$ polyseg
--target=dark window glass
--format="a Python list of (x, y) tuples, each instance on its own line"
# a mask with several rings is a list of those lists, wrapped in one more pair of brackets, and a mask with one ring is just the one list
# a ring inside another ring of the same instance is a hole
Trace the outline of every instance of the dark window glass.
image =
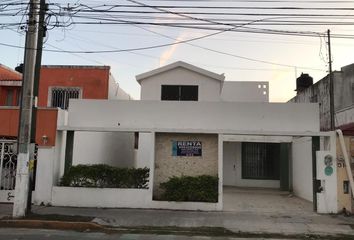
[(162, 100), (178, 101), (179, 99), (179, 93), (180, 89), (178, 88), (181, 86), (173, 85), (162, 85), (161, 88), (161, 100)]
[(246, 142), (242, 144), (242, 179), (260, 179), (279, 180), (280, 170), (279, 171), (280, 157), (280, 144), (274, 143), (254, 143)]
[(186, 85), (162, 85), (161, 88), (161, 100), (176, 101), (198, 101), (198, 86)]
[(180, 100), (185, 101), (198, 101), (198, 86), (181, 86)]

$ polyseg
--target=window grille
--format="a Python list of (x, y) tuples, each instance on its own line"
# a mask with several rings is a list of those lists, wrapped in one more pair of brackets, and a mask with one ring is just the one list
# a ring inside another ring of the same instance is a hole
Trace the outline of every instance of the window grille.
[(279, 180), (280, 176), (280, 170), (279, 166), (280, 162), (280, 144), (274, 143), (259, 143), (244, 142), (242, 145), (242, 179), (260, 179)]
[(68, 109), (69, 99), (76, 99), (80, 98), (80, 88), (64, 88), (56, 87), (51, 89), (51, 107), (58, 107), (64, 109)]

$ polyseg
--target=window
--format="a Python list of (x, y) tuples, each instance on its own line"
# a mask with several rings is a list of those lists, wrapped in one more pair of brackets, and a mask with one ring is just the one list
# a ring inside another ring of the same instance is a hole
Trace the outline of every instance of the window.
[(79, 88), (73, 88), (57, 87), (53, 87), (50, 92), (51, 94), (51, 99), (50, 106), (53, 107), (58, 107), (64, 109), (68, 109), (69, 99), (76, 99), (81, 98), (81, 89)]
[(162, 85), (161, 88), (161, 100), (172, 101), (198, 101), (198, 86), (192, 85)]
[(14, 91), (13, 89), (9, 89), (8, 88), (6, 97), (6, 101), (5, 105), (8, 106), (13, 106), (14, 104), (13, 105), (14, 95)]
[(280, 144), (274, 143), (256, 143), (246, 142), (242, 144), (242, 179), (256, 179), (279, 180), (280, 178), (280, 171), (279, 167), (280, 161)]

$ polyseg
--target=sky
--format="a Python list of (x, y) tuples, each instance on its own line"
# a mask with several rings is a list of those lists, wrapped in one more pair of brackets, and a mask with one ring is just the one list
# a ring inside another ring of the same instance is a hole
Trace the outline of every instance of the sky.
[[(219, 74), (224, 73), (227, 81), (267, 81), (270, 85), (270, 102), (285, 102), (294, 96), (296, 79), (302, 72), (310, 74), (316, 82), (328, 73), (328, 53), (326, 31), (330, 28), (332, 36), (345, 35), (353, 35), (347, 38), (331, 38), (333, 70), (340, 70), (341, 67), (354, 63), (354, 19), (353, 1), (330, 1), (326, 0), (298, 1), (286, 1), (253, 0), (233, 1), (229, 0), (211, 1), (192, 0), (188, 1), (164, 0), (166, 1), (142, 0), (137, 2), (124, 0), (109, 1), (49, 0), (52, 15), (51, 22), (70, 23), (65, 26), (52, 26), (48, 28), (44, 46), (45, 50), (58, 50), (75, 51), (70, 53), (43, 51), (42, 65), (110, 65), (112, 74), (123, 89), (136, 99), (140, 97), (140, 87), (134, 76), (176, 61), (184, 61)], [(24, 48), (25, 36), (24, 31), (19, 28), (25, 23), (26, 17), (21, 15), (15, 16), (5, 16), (0, 7), (0, 63), (13, 68), (23, 61)], [(78, 6), (82, 9), (90, 9), (82, 6), (90, 5), (91, 9), (108, 9), (103, 4), (141, 5), (146, 7), (115, 7), (116, 12), (92, 13), (76, 13), (75, 18), (64, 16), (54, 17), (59, 13), (57, 6)], [(295, 36), (234, 31), (227, 31), (223, 29), (241, 29), (241, 23), (246, 27), (295, 32), (317, 33), (312, 36)], [(266, 25), (271, 21), (324, 21), (323, 25)], [(126, 50), (168, 44), (169, 46), (137, 51), (94, 53), (76, 53), (82, 51), (95, 51)], [(136, 21), (123, 24), (98, 24), (111, 17), (124, 21)], [(179, 23), (183, 21), (194, 24), (192, 28), (167, 25), (162, 23)], [(307, 17), (293, 17), (297, 14), (324, 14), (323, 18)], [(157, 13), (127, 13), (128, 10), (152, 11)], [(205, 36), (211, 34), (215, 35), (186, 43), (179, 42)], [(282, 13), (293, 14), (289, 17), (274, 17), (273, 15)], [(168, 6), (191, 6), (196, 8), (173, 8)], [(310, 9), (308, 8), (336, 8), (337, 10)], [(222, 15), (222, 13), (232, 14), (241, 13), (250, 15)], [(211, 30), (201, 29), (208, 25), (213, 26)], [(28, 1), (5, 1), (1, 2), (18, 2), (27, 3)], [(7, 23), (23, 23), (18, 25), (11, 26)], [(220, 9), (209, 9), (204, 7), (220, 7)], [(329, 21), (336, 22), (336, 25), (329, 25)], [(246, 9), (237, 9), (231, 7), (246, 7)], [(157, 9), (150, 6), (165, 6)], [(5, 46), (1, 44), (13, 45), (13, 47)], [(195, 23), (201, 23), (196, 28)], [(259, 9), (263, 7), (272, 9)], [(270, 16), (261, 14), (273, 14)]]

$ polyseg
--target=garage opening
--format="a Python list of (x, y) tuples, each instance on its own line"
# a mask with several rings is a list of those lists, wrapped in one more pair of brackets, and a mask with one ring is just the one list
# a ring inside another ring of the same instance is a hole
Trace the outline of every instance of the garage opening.
[[(252, 211), (257, 210), (271, 212), (289, 209), (312, 212), (312, 151), (311, 138), (286, 139), (279, 137), (272, 137), (263, 141), (258, 141), (262, 137), (255, 137), (251, 140), (247, 137), (235, 137), (230, 141), (223, 141), (223, 207), (224, 211)], [(241, 138), (245, 138), (244, 142)]]
[(223, 149), (223, 161), (224, 165), (223, 170), (223, 182), (224, 186), (247, 187), (279, 189), (285, 191), (290, 191), (290, 180), (289, 182), (290, 174), (289, 164), (290, 158), (290, 143), (277, 143), (255, 142), (224, 142)]

